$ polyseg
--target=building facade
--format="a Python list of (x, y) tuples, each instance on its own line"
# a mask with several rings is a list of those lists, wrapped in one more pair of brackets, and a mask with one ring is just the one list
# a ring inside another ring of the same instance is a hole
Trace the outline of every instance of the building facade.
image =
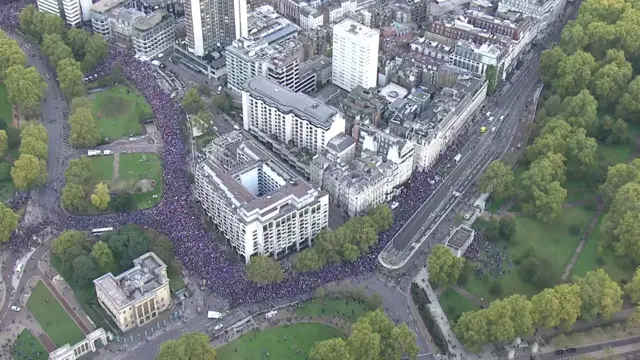
[(122, 332), (126, 332), (136, 327), (142, 326), (157, 318), (158, 314), (170, 308), (171, 304), (170, 288), (165, 265), (154, 253), (148, 252), (133, 260), (133, 268), (117, 276), (108, 273), (94, 280), (97, 298), (100, 304)]
[(39, 11), (56, 15), (62, 18), (67, 25), (71, 27), (78, 27), (83, 20), (83, 8), (88, 8), (91, 2), (86, 0), (38, 0), (36, 4)]
[(246, 82), (242, 95), (243, 121), (244, 129), (254, 134), (263, 142), (278, 142), (285, 145), (305, 149), (311, 154), (318, 154), (334, 136), (344, 132), (345, 122), (343, 117), (338, 110), (304, 94), (295, 92), (265, 77), (258, 76)]
[(311, 246), (314, 237), (328, 225), (328, 194), (313, 187), (295, 174), (273, 156), (264, 148), (252, 141), (245, 140), (239, 132), (233, 132), (215, 139), (205, 150), (206, 160), (197, 165), (196, 176), (196, 194), (209, 218), (225, 236), (231, 245), (248, 263), (252, 255), (269, 255), (274, 257)]
[(449, 56), (449, 63), (452, 65), (479, 75), (487, 77), (487, 69), (492, 65), (496, 70), (494, 76), (496, 76), (495, 81), (504, 79), (505, 75), (504, 69), (505, 65), (506, 49), (496, 44), (485, 44), (478, 46), (468, 41), (459, 40), (454, 52)]
[(352, 20), (348, 19), (336, 24), (333, 28), (332, 83), (343, 89), (350, 91), (359, 86), (366, 88), (376, 87), (377, 83), (377, 72), (379, 41), (379, 31), (374, 29), (368, 28)]
[(165, 10), (157, 10), (152, 13), (142, 18), (138, 18), (133, 22), (132, 37), (132, 41), (133, 47), (137, 55), (142, 59), (150, 59), (171, 47), (175, 41), (175, 22), (173, 17)]
[(93, 32), (100, 35), (106, 40), (110, 40), (112, 35), (111, 26), (111, 18), (114, 17), (109, 15), (114, 11), (130, 4), (129, 0), (101, 0), (91, 5), (90, 16)]
[(187, 35), (186, 39), (189, 51), (194, 55), (200, 57), (211, 52), (225, 47), (238, 38), (248, 35), (247, 14), (247, 5), (246, 0), (184, 0), (185, 16), (185, 22)]

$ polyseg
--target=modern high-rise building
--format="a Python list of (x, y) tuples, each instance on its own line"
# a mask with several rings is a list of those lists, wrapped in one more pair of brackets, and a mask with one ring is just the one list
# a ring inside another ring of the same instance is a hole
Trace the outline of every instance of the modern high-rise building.
[(347, 19), (333, 26), (332, 83), (345, 90), (350, 91), (359, 86), (366, 88), (375, 88), (377, 84), (377, 72), (379, 41), (379, 30), (369, 28), (349, 19)]
[(190, 52), (197, 56), (202, 56), (208, 53), (214, 49), (218, 49), (229, 45), (235, 40), (241, 37), (248, 35), (247, 18), (247, 5), (246, 0), (185, 0), (184, 4), (187, 34), (187, 42)]
[(83, 19), (83, 9), (90, 8), (91, 0), (88, 0), (88, 6), (87, 4), (87, 0), (37, 0), (37, 4), (39, 11), (54, 14), (60, 17), (71, 27), (75, 27), (79, 25)]
[(136, 19), (133, 23), (132, 28), (132, 41), (133, 47), (137, 55), (144, 59), (150, 59), (174, 45), (175, 37), (174, 18), (165, 9), (159, 9), (144, 17)]

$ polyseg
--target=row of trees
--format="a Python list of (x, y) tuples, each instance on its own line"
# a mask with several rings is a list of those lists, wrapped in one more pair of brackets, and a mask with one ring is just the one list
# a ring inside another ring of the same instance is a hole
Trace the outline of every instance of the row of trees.
[(382, 204), (371, 209), (367, 216), (356, 217), (349, 220), (344, 225), (333, 231), (322, 231), (315, 239), (314, 247), (305, 250), (295, 257), (292, 265), (294, 270), (301, 272), (314, 271), (319, 270), (327, 264), (336, 263), (341, 261), (354, 262), (363, 254), (368, 253), (378, 242), (378, 234), (390, 228), (393, 223), (393, 216), (389, 206)]
[(378, 309), (369, 313), (362, 317), (352, 326), (351, 334), (346, 340), (338, 338), (322, 341), (315, 344), (309, 354), (309, 360), (345, 360), (368, 359), (374, 360), (391, 359), (399, 359), (406, 355), (409, 359), (416, 359), (419, 349), (416, 343), (416, 336), (404, 323), (398, 326), (391, 322), (382, 310)]
[(88, 238), (85, 232), (67, 230), (52, 242), (52, 254), (59, 258), (65, 278), (82, 288), (91, 287), (93, 279), (109, 272), (118, 274), (131, 268), (134, 259), (147, 252), (152, 251), (167, 265), (167, 272), (169, 277), (181, 276), (182, 265), (175, 257), (173, 246), (169, 239), (153, 230), (146, 230), (134, 225), (128, 225), (115, 231), (102, 235), (98, 241)]
[[(508, 343), (517, 337), (532, 335), (534, 327), (549, 327), (562, 326), (566, 329), (570, 328), (578, 318), (585, 320), (593, 320), (597, 315), (607, 319), (621, 309), (623, 292), (619, 285), (608, 276), (602, 269), (587, 272), (584, 277), (575, 277), (573, 283), (562, 284), (546, 289), (535, 295), (529, 301), (524, 295), (515, 295), (499, 300), (493, 301), (487, 309), (467, 312), (463, 313), (456, 323), (454, 331), (464, 345), (477, 352), (485, 343)], [(626, 288), (627, 292), (633, 299), (640, 300), (640, 270), (635, 278)]]
[(21, 129), (20, 136), (19, 158), (13, 164), (11, 171), (11, 175), (14, 185), (21, 190), (27, 190), (45, 183), (47, 179), (47, 165), (46, 161), (48, 157), (48, 135), (45, 127), (41, 124), (33, 122), (29, 122)]
[(71, 115), (68, 121), (70, 126), (70, 141), (71, 145), (77, 148), (90, 148), (94, 147), (102, 141), (102, 137), (99, 132), (96, 121), (92, 114), (93, 104), (87, 97), (74, 97), (71, 103)]

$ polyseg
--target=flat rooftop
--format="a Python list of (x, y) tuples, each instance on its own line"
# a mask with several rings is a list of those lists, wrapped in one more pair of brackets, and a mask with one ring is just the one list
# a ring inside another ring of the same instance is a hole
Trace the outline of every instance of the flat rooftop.
[(108, 273), (94, 280), (95, 286), (101, 289), (115, 305), (120, 310), (135, 301), (143, 298), (165, 284), (168, 280), (164, 275), (163, 271), (167, 266), (152, 252), (148, 252), (133, 260), (133, 268), (117, 276), (113, 276), (113, 273)]
[(94, 11), (101, 13), (106, 13), (114, 9), (123, 5), (128, 1), (126, 0), (101, 0), (91, 5), (91, 10)]
[(334, 32), (339, 31), (343, 31), (354, 35), (360, 37), (364, 37), (368, 38), (373, 37), (379, 37), (379, 30), (373, 29), (365, 26), (361, 24), (350, 19), (346, 19), (341, 22), (337, 24), (333, 27)]
[(253, 97), (264, 102), (269, 105), (276, 108), (283, 113), (288, 114), (293, 113), (298, 117), (308, 121), (315, 126), (324, 129), (329, 129), (333, 122), (333, 117), (338, 114), (338, 110), (319, 101), (305, 94), (295, 92), (285, 87), (274, 81), (261, 76), (257, 76), (247, 81), (244, 86), (245, 91), (249, 93)]
[(461, 249), (467, 242), (473, 238), (475, 231), (465, 226), (460, 226), (454, 230), (453, 234), (447, 239), (446, 245), (456, 250)]
[(141, 17), (135, 19), (132, 25), (134, 28), (140, 31), (146, 31), (151, 29), (170, 17), (169, 13), (165, 9), (160, 9), (155, 11), (151, 14), (147, 16)]

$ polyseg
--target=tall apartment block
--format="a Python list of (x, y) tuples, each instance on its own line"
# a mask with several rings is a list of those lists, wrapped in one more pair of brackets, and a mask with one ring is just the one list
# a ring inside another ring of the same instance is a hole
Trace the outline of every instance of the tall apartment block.
[(343, 89), (350, 91), (359, 86), (366, 88), (375, 88), (377, 84), (377, 72), (379, 41), (379, 30), (369, 28), (349, 19), (347, 19), (333, 26), (332, 83)]
[(190, 51), (197, 56), (202, 56), (214, 49), (227, 46), (240, 37), (247, 35), (247, 5), (246, 0), (185, 0), (184, 4), (187, 33), (187, 41)]
[(92, 4), (91, 0), (37, 0), (37, 7), (39, 11), (54, 14), (62, 18), (69, 27), (76, 27), (80, 25), (81, 21), (89, 19), (89, 10)]

